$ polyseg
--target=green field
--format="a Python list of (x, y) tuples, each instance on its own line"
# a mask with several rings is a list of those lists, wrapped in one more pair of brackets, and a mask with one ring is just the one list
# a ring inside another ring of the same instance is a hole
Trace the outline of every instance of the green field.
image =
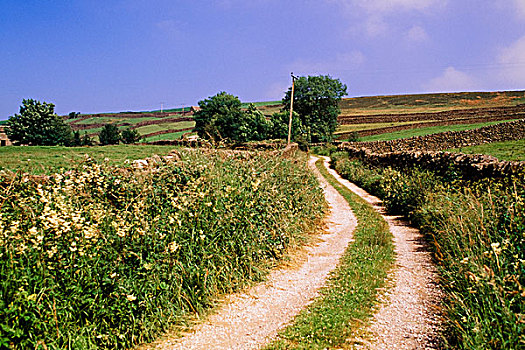
[(0, 147), (0, 170), (20, 171), (38, 175), (55, 173), (62, 168), (67, 169), (71, 168), (84, 161), (87, 155), (95, 160), (118, 166), (123, 165), (128, 161), (147, 158), (155, 154), (161, 155), (165, 155), (175, 148), (173, 146), (131, 145), (120, 145), (116, 146), (78, 147), (43, 146), (23, 147), (14, 146)]
[(360, 131), (377, 129), (382, 128), (398, 126), (406, 125), (427, 123), (431, 122), (435, 122), (435, 120), (426, 120), (424, 121), (413, 121), (399, 122), (377, 123), (353, 124), (340, 125), (334, 134), (337, 135)]
[[(221, 297), (262, 280), (269, 270), (288, 257), (290, 252), (309, 241), (309, 236), (317, 231), (326, 208), (322, 190), (306, 165), (306, 157), (281, 157), (269, 152), (242, 153), (180, 150), (178, 162), (159, 163), (141, 171), (92, 162), (87, 167), (74, 167), (46, 179), (0, 173), (0, 243), (0, 349), (83, 349), (131, 349), (138, 344), (151, 341), (173, 326), (181, 330), (196, 317), (204, 317)], [(106, 151), (103, 156), (117, 155), (121, 148)]]
[(474, 92), (452, 93), (421, 94), (405, 95), (375, 96), (366, 97), (348, 98), (342, 100), (340, 106), (342, 115), (392, 114), (440, 112), (455, 109), (487, 108), (492, 107), (514, 106), (520, 104), (525, 103), (525, 91), (506, 91), (502, 92)]
[(427, 135), (437, 133), (452, 131), (461, 131), (474, 129), (486, 126), (493, 125), (510, 121), (509, 119), (504, 121), (500, 121), (481, 123), (458, 125), (440, 126), (436, 126), (424, 128), (409, 129), (401, 131), (376, 135), (367, 136), (360, 138), (360, 141), (384, 141), (400, 139)]
[(178, 132), (170, 133), (159, 135), (157, 135), (145, 138), (144, 142), (149, 142), (165, 140), (170, 141), (176, 140), (180, 140), (183, 135), (189, 132), (187, 131), (180, 131)]
[(458, 149), (449, 150), (453, 152), (458, 152), (470, 154), (481, 154), (490, 155), (495, 157), (501, 160), (512, 161), (525, 161), (525, 139), (516, 141), (498, 142), (487, 144), (475, 146), (471, 146)]
[(172, 123), (154, 124), (140, 127), (136, 129), (141, 135), (144, 135), (161, 131), (166, 130), (179, 130), (188, 128), (192, 128), (195, 126), (195, 122), (191, 121), (185, 121), (181, 122)]

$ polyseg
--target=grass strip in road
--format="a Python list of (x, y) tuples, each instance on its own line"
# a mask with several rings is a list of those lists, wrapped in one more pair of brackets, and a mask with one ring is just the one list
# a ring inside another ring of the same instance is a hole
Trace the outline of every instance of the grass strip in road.
[(331, 275), (325, 288), (321, 292), (321, 296), (298, 315), (293, 324), (284, 329), (273, 343), (269, 344), (265, 349), (331, 349), (350, 348), (361, 342), (361, 338), (366, 336), (366, 326), (374, 312), (380, 290), (385, 287), (387, 274), (393, 267), (395, 253), (391, 234), (387, 224), (378, 212), (362, 199), (337, 181), (322, 164), (320, 159), (316, 164), (322, 174), (335, 189), (346, 199), (357, 218), (358, 225), (354, 233), (354, 241), (348, 248), (341, 260), (339, 265)]

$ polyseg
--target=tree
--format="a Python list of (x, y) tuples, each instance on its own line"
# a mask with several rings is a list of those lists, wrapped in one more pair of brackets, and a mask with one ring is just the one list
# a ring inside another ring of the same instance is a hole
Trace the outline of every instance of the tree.
[(54, 104), (51, 103), (41, 102), (31, 99), (23, 99), (19, 114), (12, 116), (8, 119), (6, 132), (13, 144), (18, 145), (22, 144), (31, 145), (70, 145), (72, 141), (72, 131), (70, 126), (60, 117), (54, 113)]
[(267, 139), (271, 130), (272, 126), (270, 122), (266, 120), (266, 118), (262, 112), (258, 110), (254, 104), (250, 103), (246, 111), (241, 112), (240, 118), (237, 122), (238, 129), (236, 131), (235, 140), (240, 142), (255, 141), (261, 141)]
[[(346, 91), (347, 87), (338, 79), (334, 79), (327, 75), (325, 76), (317, 76), (299, 77), (295, 82), (294, 99), (293, 110), (299, 114), (300, 121), (307, 131), (309, 142), (332, 141), (333, 135), (337, 127), (337, 118), (340, 112), (338, 104), (342, 97), (348, 93)], [(291, 86), (286, 93), (282, 101), (284, 106), (283, 111), (289, 110), (290, 106), (291, 92)]]
[(139, 132), (135, 129), (128, 128), (124, 130), (123, 129), (121, 139), (123, 143), (127, 144), (131, 144), (139, 142), (142, 138)]
[[(271, 126), (269, 137), (273, 139), (287, 139), (288, 134), (289, 122), (289, 111), (283, 111), (281, 112), (277, 112), (272, 115), (270, 120)], [(291, 137), (294, 141), (298, 135), (304, 133), (304, 129), (299, 118), (299, 115), (295, 112), (293, 112), (292, 123), (292, 133)]]
[(68, 119), (73, 119), (77, 118), (80, 114), (80, 112), (76, 112), (72, 111), (74, 112), (70, 112), (68, 116)]
[(102, 145), (110, 145), (117, 144), (120, 142), (121, 138), (121, 134), (118, 128), (115, 124), (105, 124), (102, 130), (100, 131), (99, 136), (99, 140)]
[(217, 141), (226, 140), (238, 142), (244, 142), (254, 140), (262, 140), (268, 137), (271, 126), (262, 113), (252, 104), (244, 112), (241, 108), (241, 102), (237, 97), (225, 92), (220, 92), (215, 95), (199, 102), (200, 110), (195, 113), (194, 117), (196, 124), (195, 129), (200, 137)]
[(81, 138), (81, 145), (84, 146), (93, 146), (95, 143), (92, 137), (91, 137), (86, 133), (88, 132), (84, 132), (84, 134)]
[(80, 135), (80, 131), (77, 130), (73, 132), (73, 137), (72, 146), (81, 146), (82, 144), (81, 136)]
[(93, 146), (94, 143), (91, 137), (85, 132), (81, 137), (80, 132), (80, 131), (76, 130), (78, 131), (74, 131), (71, 145), (74, 146)]

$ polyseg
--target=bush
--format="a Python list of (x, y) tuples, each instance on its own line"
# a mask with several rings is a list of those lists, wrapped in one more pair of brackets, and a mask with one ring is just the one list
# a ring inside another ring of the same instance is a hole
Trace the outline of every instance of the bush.
[(102, 130), (100, 131), (99, 136), (99, 140), (102, 145), (108, 145), (119, 144), (119, 143), (121, 139), (121, 135), (120, 131), (116, 125), (114, 124), (105, 124)]
[(121, 139), (123, 143), (128, 144), (132, 144), (140, 142), (141, 138), (142, 138), (139, 132), (135, 129), (133, 129), (127, 128), (122, 131), (122, 134)]
[(358, 142), (360, 139), (359, 133), (356, 131), (352, 131), (348, 136), (347, 141), (350, 142)]
[(196, 124), (195, 129), (200, 137), (216, 141), (238, 142), (259, 141), (267, 139), (270, 135), (272, 125), (258, 109), (251, 103), (246, 110), (241, 110), (241, 102), (237, 97), (225, 92), (221, 92), (213, 96), (199, 102), (200, 109), (194, 116)]
[(24, 99), (20, 108), (20, 114), (16, 114), (8, 119), (6, 132), (10, 140), (16, 145), (28, 145), (32, 146), (39, 145), (47, 146), (60, 145), (69, 146), (72, 141), (72, 131), (70, 126), (65, 123), (63, 119), (54, 113), (54, 104), (51, 103), (41, 102), (31, 99)]
[(182, 161), (154, 166), (142, 171), (109, 167), (92, 162), (78, 169), (49, 178), (35, 179), (17, 174), (0, 177), (0, 195), (10, 201), (0, 201), (0, 348), (35, 349), (40, 344), (49, 349), (95, 349), (102, 348), (121, 349), (152, 340), (161, 331), (188, 314), (202, 313), (218, 295), (236, 290), (250, 281), (260, 280), (273, 259), (279, 259), (288, 248), (305, 239), (305, 234), (315, 227), (323, 212), (325, 199), (315, 179), (304, 167), (270, 154), (234, 154), (224, 153), (209, 155), (189, 152), (182, 154)]
[(390, 168), (373, 168), (341, 156), (336, 163), (336, 168), (344, 177), (356, 182), (369, 191), (384, 199), (385, 205), (394, 212), (406, 214), (431, 239), (433, 250), (443, 278), (442, 284), (447, 296), (445, 303), (448, 312), (449, 344), (450, 348), (469, 349), (516, 349), (518, 344), (525, 344), (523, 316), (525, 309), (523, 286), (525, 282), (525, 215), (525, 190), (524, 175), (496, 180), (488, 178), (477, 181), (465, 181), (455, 177), (451, 179), (416, 169), (394, 170)]

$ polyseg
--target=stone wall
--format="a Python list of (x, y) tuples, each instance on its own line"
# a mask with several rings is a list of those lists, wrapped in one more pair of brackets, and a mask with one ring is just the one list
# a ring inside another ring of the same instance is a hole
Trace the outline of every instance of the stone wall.
[(469, 146), (495, 142), (517, 140), (525, 138), (525, 118), (521, 120), (503, 123), (470, 130), (454, 132), (446, 132), (417, 137), (387, 141), (359, 142), (348, 142), (336, 143), (340, 149), (358, 149), (362, 148), (367, 149), (374, 153), (407, 152), (422, 151), (441, 151), (453, 148), (459, 148)]
[(5, 126), (0, 126), (0, 146), (8, 146), (12, 145), (12, 144), (7, 135), (5, 132)]
[(390, 166), (396, 168), (408, 168), (417, 167), (434, 171), (442, 175), (449, 175), (453, 172), (465, 179), (498, 178), (516, 175), (524, 177), (525, 171), (525, 162), (521, 162), (501, 161), (494, 157), (485, 155), (475, 155), (447, 152), (422, 151), (412, 152), (374, 153), (369, 150), (363, 148), (359, 149), (346, 147), (345, 149), (349, 154), (350, 158), (356, 158), (370, 165), (383, 166)]

